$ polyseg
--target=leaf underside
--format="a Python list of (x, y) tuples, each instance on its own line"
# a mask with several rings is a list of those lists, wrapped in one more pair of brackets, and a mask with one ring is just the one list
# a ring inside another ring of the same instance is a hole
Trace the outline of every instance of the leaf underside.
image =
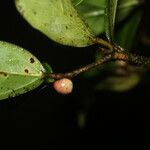
[(81, 4), (76, 7), (84, 18), (87, 23), (90, 27), (94, 33), (94, 34), (98, 35), (104, 31), (104, 12), (105, 4), (105, 0), (84, 0)]
[(27, 20), (30, 25), (43, 33), (51, 39), (61, 44), (66, 45), (78, 47), (83, 47), (88, 46), (93, 44), (93, 40), (94, 36), (92, 32), (91, 31), (82, 20), (78, 14), (71, 1), (72, 0), (16, 0), (16, 6), (21, 15)]
[(118, 0), (106, 0), (106, 4), (105, 15), (105, 27), (106, 37), (107, 37), (109, 41), (113, 41), (114, 28), (115, 24), (116, 14), (117, 4)]
[(129, 18), (116, 33), (116, 36), (115, 36), (117, 43), (123, 47), (127, 50), (130, 51), (133, 45), (133, 42), (134, 44), (136, 40), (137, 42), (136, 38), (137, 30), (139, 26), (140, 20), (141, 22), (142, 11), (140, 10), (138, 11)]
[(73, 4), (76, 6), (83, 2), (83, 0), (72, 0)]
[(37, 58), (27, 51), (20, 47), (9, 43), (0, 41), (0, 100), (19, 95), (27, 92), (37, 87), (43, 82), (42, 75), (44, 71), (44, 69), (41, 64), (38, 60)]
[[(79, 11), (82, 16), (83, 16), (85, 20), (88, 24), (94, 33), (97, 35), (104, 33), (106, 25), (105, 24), (106, 20), (105, 16), (106, 12), (105, 9), (107, 4), (108, 6), (108, 2), (106, 5), (106, 0), (84, 0), (84, 1), (75, 7), (79, 10)], [(139, 2), (139, 0), (121, 0), (117, 3), (116, 18), (115, 16), (116, 20), (117, 23), (123, 20), (131, 13), (134, 8), (138, 6)], [(112, 1), (114, 0), (110, 0)]]

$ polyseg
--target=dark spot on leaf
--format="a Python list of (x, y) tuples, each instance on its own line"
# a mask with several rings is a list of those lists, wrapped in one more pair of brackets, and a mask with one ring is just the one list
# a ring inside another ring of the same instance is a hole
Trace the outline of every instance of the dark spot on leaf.
[(34, 58), (31, 57), (30, 59), (30, 63), (34, 63), (35, 62)]
[(26, 72), (24, 73), (29, 73), (29, 70), (27, 69), (23, 70)]
[(7, 75), (8, 74), (4, 72), (0, 72), (0, 75), (2, 75), (6, 77)]
[(46, 23), (44, 23), (45, 28), (47, 26), (49, 25)]
[(65, 26), (66, 29), (68, 29), (68, 26)]
[(37, 12), (33, 10), (33, 14), (36, 15), (37, 13)]
[(72, 13), (71, 15), (70, 13), (70, 17), (73, 17)]
[(12, 93), (16, 94), (15, 93), (15, 90), (13, 89), (12, 88)]

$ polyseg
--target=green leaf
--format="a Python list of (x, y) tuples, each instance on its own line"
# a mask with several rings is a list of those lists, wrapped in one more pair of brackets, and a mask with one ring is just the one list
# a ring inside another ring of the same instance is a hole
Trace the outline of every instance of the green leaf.
[[(76, 7), (81, 15), (83, 16), (86, 22), (90, 27), (95, 34), (98, 35), (104, 32), (105, 30), (105, 20), (104, 22), (105, 14), (106, 0), (85, 0)], [(135, 7), (139, 5), (139, 0), (120, 0), (122, 1), (118, 1), (118, 4), (116, 16), (116, 22), (119, 22), (125, 19), (131, 12)]]
[(142, 13), (141, 9), (140, 11), (138, 11), (125, 22), (116, 33), (115, 38), (117, 43), (123, 47), (127, 50), (130, 50), (132, 47), (135, 40), (135, 38), (139, 24), (141, 20)]
[(77, 8), (79, 12), (84, 18), (86, 22), (97, 36), (99, 34), (103, 32), (104, 32), (104, 12), (105, 4), (105, 0), (84, 0), (81, 4), (77, 6)]
[(103, 7), (105, 4), (105, 0), (84, 0), (83, 2), (84, 4), (84, 2), (94, 6), (100, 7), (98, 6)]
[(75, 6), (76, 6), (82, 3), (84, 1), (82, 0), (72, 0)]
[(78, 47), (83, 47), (88, 46), (93, 44), (93, 40), (94, 36), (90, 29), (89, 29), (80, 17), (73, 5), (71, 1), (72, 0), (21, 0), (16, 0), (16, 6), (18, 10), (21, 14), (28, 22), (30, 24), (35, 28), (43, 33), (50, 38), (57, 42), (62, 44), (67, 45)]
[(116, 21), (119, 22), (126, 18), (132, 11), (132, 10), (138, 6), (140, 1), (138, 0), (120, 0), (122, 1), (118, 1), (118, 6), (116, 16)]
[(43, 81), (42, 76), (44, 71), (45, 71), (43, 67), (37, 58), (27, 51), (20, 47), (9, 43), (0, 41), (0, 100), (19, 95), (23, 93), (25, 93), (39, 86)]
[[(53, 71), (51, 67), (48, 63), (44, 63), (42, 64), (44, 68), (47, 73), (53, 73)], [(48, 78), (46, 80), (47, 83), (51, 83), (55, 81), (54, 79)]]
[(109, 41), (113, 41), (114, 28), (115, 24), (116, 12), (118, 0), (106, 0), (106, 4), (105, 15), (105, 27), (106, 37), (107, 37)]

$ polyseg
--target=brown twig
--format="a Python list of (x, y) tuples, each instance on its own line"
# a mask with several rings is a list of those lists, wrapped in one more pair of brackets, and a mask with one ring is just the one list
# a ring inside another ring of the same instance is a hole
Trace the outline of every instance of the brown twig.
[(110, 55), (108, 55), (103, 58), (95, 62), (80, 68), (75, 70), (71, 72), (65, 73), (55, 73), (47, 74), (47, 73), (43, 75), (46, 77), (52, 78), (55, 79), (70, 78), (72, 78), (78, 75), (91, 69), (98, 66), (103, 64), (111, 60), (112, 56)]
[(117, 52), (112, 55), (112, 59), (118, 60), (122, 60), (129, 63), (134, 65), (141, 66), (144, 68), (150, 68), (150, 58), (146, 58), (146, 57), (133, 54), (132, 54), (128, 52), (124, 52), (126, 51), (122, 52)]
[[(65, 73), (54, 73), (48, 74), (50, 73), (44, 73), (44, 78), (62, 79), (63, 78), (70, 78), (70, 79), (80, 74), (93, 68), (101, 65), (105, 63), (109, 62), (113, 60), (115, 61), (118, 60), (122, 60), (126, 62), (127, 63), (133, 64), (139, 66), (139, 65), (143, 67), (150, 68), (150, 59), (145, 57), (132, 54), (125, 51), (124, 49), (117, 45), (113, 43), (111, 43), (102, 39), (98, 38), (96, 40), (95, 38), (95, 43), (96, 43), (106, 48), (103, 49), (105, 50), (109, 53), (102, 58), (90, 64), (75, 70), (71, 72)], [(107, 51), (108, 50), (110, 51)]]
[(105, 63), (109, 62), (113, 60), (122, 60), (131, 64), (134, 64), (139, 66), (139, 65), (143, 67), (150, 68), (150, 59), (148, 58), (142, 57), (144, 56), (139, 56), (131, 54), (128, 54), (124, 52), (116, 52), (111, 54), (110, 54), (104, 57), (99, 60), (98, 60), (95, 62), (80, 68), (75, 70), (71, 72), (65, 73), (52, 73), (50, 74), (46, 73), (45, 72), (44, 77), (48, 78), (59, 79), (66, 78), (70, 78), (70, 79), (76, 76), (93, 68), (101, 65)]

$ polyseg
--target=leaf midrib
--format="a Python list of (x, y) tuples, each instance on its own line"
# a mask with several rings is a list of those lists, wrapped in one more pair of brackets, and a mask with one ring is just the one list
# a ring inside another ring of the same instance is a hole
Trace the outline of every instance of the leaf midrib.
[(12, 76), (27, 76), (36, 77), (40, 77), (41, 75), (41, 78), (43, 73), (42, 72), (39, 74), (34, 74), (28, 73), (24, 74), (22, 73), (10, 72), (0, 71), (0, 75), (1, 73), (4, 74)]

